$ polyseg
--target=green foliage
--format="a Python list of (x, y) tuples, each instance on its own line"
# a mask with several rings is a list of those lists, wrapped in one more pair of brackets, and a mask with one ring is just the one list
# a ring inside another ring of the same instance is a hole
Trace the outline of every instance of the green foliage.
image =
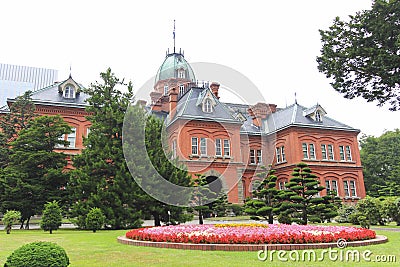
[(8, 210), (4, 215), (2, 221), (6, 230), (6, 234), (10, 234), (12, 227), (13, 223), (14, 224), (21, 219), (21, 213), (18, 211), (12, 210)]
[(92, 208), (87, 215), (85, 222), (86, 222), (86, 228), (91, 230), (94, 232), (95, 232), (103, 227), (105, 221), (105, 217), (103, 213), (100, 208)]
[(260, 185), (252, 192), (254, 199), (250, 200), (245, 203), (245, 212), (253, 217), (258, 216), (262, 218), (267, 219), (270, 224), (274, 223), (273, 222), (273, 216), (277, 214), (279, 209), (275, 209), (279, 206), (279, 202), (278, 193), (283, 193), (276, 189), (277, 185), (277, 178), (274, 174), (275, 170), (271, 169), (267, 171), (262, 172), (257, 176), (263, 179)]
[(388, 131), (379, 137), (365, 136), (361, 139), (360, 145), (361, 144), (360, 156), (363, 167), (364, 179), (366, 190), (369, 195), (377, 197), (382, 196), (400, 196), (400, 155), (399, 151), (400, 143), (400, 130), (397, 129), (393, 131)]
[(239, 216), (243, 215), (243, 206), (239, 204), (230, 204), (229, 203), (228, 208), (232, 210), (232, 212), (237, 216)]
[(66, 187), (68, 176), (63, 170), (67, 163), (65, 154), (54, 152), (54, 146), (67, 144), (68, 142), (58, 139), (63, 135), (71, 132), (70, 126), (63, 120), (61, 116), (41, 116), (30, 122), (29, 128), (22, 129), (19, 133), (18, 137), (11, 143), (11, 153), (7, 167), (0, 173), (0, 179), (2, 191), (2, 200), (1, 205), (3, 210), (8, 209), (13, 209), (21, 211), (22, 221), (27, 220), (33, 215), (41, 212), (44, 204), (49, 201), (56, 200), (62, 202), (66, 202), (66, 191), (61, 189)]
[(282, 213), (281, 220), (288, 221), (287, 217), (289, 217), (291, 222), (294, 222), (305, 225), (309, 221), (318, 222), (328, 220), (336, 216), (336, 206), (331, 196), (319, 197), (318, 198), (317, 193), (325, 189), (323, 186), (319, 186), (319, 182), (317, 176), (314, 175), (306, 163), (298, 163), (292, 174), (293, 176), (288, 183), (285, 184), (286, 189), (278, 196), (280, 200), (279, 211)]
[(350, 17), (350, 21), (342, 21), (338, 16), (327, 31), (320, 30), (322, 44), (321, 55), (317, 59), (319, 71), (324, 73), (327, 77), (333, 79), (332, 86), (335, 90), (343, 94), (345, 98), (364, 97), (368, 102), (377, 101), (379, 106), (387, 103), (391, 105), (390, 110), (398, 110), (400, 106), (400, 87), (400, 58), (399, 54), (400, 48), (400, 29), (399, 25), (400, 9), (400, 1), (374, 0), (371, 10), (360, 11)]
[(204, 223), (203, 219), (204, 213), (208, 212), (210, 210), (210, 206), (206, 204), (210, 203), (210, 200), (217, 197), (217, 194), (210, 189), (207, 185), (208, 185), (208, 183), (206, 179), (206, 176), (202, 174), (196, 174), (197, 179), (194, 179), (194, 186), (196, 189), (193, 196), (193, 202), (194, 208), (197, 212), (198, 210), (199, 218), (199, 224), (203, 224)]
[(368, 196), (367, 197), (358, 201), (356, 206), (357, 212), (367, 217), (371, 224), (372, 225), (376, 225), (378, 224), (383, 225), (385, 224), (385, 220), (383, 214), (383, 206), (380, 200), (379, 199)]
[(52, 231), (57, 229), (61, 226), (62, 222), (62, 211), (60, 207), (59, 206), (57, 201), (51, 201), (53, 202), (49, 202), (44, 205), (44, 210), (42, 215), (42, 219), (40, 225), (40, 226), (43, 230), (48, 231), (52, 234)]
[(4, 267), (44, 267), (42, 266), (51, 267), (65, 267), (70, 264), (69, 259), (64, 249), (58, 245), (54, 243), (48, 242), (32, 242), (34, 243), (29, 243), (22, 246), (16, 250), (8, 257)]
[(354, 205), (342, 204), (342, 206), (337, 210), (338, 214), (336, 218), (335, 216), (335, 220), (340, 223), (346, 223), (350, 222), (350, 215), (356, 212), (356, 209)]
[(122, 132), (125, 113), (133, 97), (132, 83), (126, 84), (118, 78), (109, 70), (100, 74), (102, 80), (91, 85), (85, 92), (89, 97), (87, 110), (90, 114), (87, 119), (92, 123), (88, 137), (84, 142), (86, 147), (81, 154), (74, 157), (73, 161), (76, 169), (70, 172), (70, 177), (68, 188), (72, 203), (71, 216), (77, 218), (80, 228), (86, 228), (85, 217), (94, 206), (100, 208), (106, 217), (105, 224), (115, 229), (135, 228), (141, 226), (140, 211), (141, 199), (144, 193), (135, 182), (127, 167), (122, 147)]
[(398, 197), (388, 197), (382, 200), (383, 212), (384, 217), (389, 221), (393, 221), (396, 222), (397, 225), (400, 226), (400, 198)]

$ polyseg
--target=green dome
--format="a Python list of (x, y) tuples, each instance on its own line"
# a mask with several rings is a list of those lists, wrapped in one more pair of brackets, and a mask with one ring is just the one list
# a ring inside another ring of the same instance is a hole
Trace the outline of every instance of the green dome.
[(179, 53), (172, 53), (167, 55), (163, 63), (159, 69), (155, 78), (155, 83), (161, 80), (164, 80), (172, 78), (180, 78), (191, 81), (195, 82), (195, 76), (193, 71), (189, 63), (185, 60), (183, 55)]

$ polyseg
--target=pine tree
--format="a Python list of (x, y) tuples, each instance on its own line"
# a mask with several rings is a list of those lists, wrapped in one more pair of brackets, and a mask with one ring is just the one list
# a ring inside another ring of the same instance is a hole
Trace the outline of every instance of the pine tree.
[(105, 72), (100, 74), (102, 81), (93, 83), (85, 92), (89, 95), (87, 111), (91, 114), (87, 118), (92, 124), (88, 137), (84, 142), (86, 147), (81, 154), (76, 156), (73, 160), (76, 170), (71, 171), (69, 189), (73, 203), (72, 210), (72, 216), (76, 216), (78, 225), (84, 228), (86, 215), (94, 206), (100, 208), (106, 217), (105, 224), (114, 229), (119, 229), (137, 227), (141, 225), (141, 214), (139, 210), (143, 193), (134, 180), (128, 169), (124, 156), (122, 145), (122, 133), (125, 113), (133, 97), (132, 83), (125, 84), (123, 80), (118, 79), (109, 69)]
[(71, 132), (70, 126), (59, 116), (41, 116), (30, 122), (30, 127), (20, 131), (17, 138), (11, 144), (11, 153), (8, 166), (2, 172), (2, 177), (1, 181), (4, 195), (2, 195), (2, 209), (13, 209), (21, 211), (22, 223), (27, 219), (26, 228), (29, 228), (29, 221), (30, 217), (41, 212), (43, 206), (46, 202), (54, 200), (65, 201), (66, 195), (66, 191), (61, 189), (66, 188), (67, 176), (63, 171), (67, 163), (65, 159), (65, 154), (54, 152), (55, 145), (65, 145), (69, 142), (60, 139), (61, 136)]
[(51, 235), (54, 229), (55, 230), (56, 230), (61, 226), (62, 222), (62, 211), (60, 207), (59, 206), (57, 201), (53, 201), (45, 204), (42, 216), (42, 220), (40, 224), (40, 227), (45, 231), (49, 231)]
[(197, 179), (194, 179), (194, 185), (195, 189), (192, 198), (193, 205), (195, 210), (198, 211), (199, 223), (200, 224), (204, 224), (204, 219), (203, 217), (206, 212), (210, 211), (210, 205), (207, 205), (212, 202), (212, 200), (217, 198), (217, 193), (213, 192), (208, 185), (208, 183), (206, 179), (206, 176), (202, 174), (196, 174)]
[(279, 212), (279, 201), (277, 197), (280, 192), (277, 188), (277, 176), (274, 176), (275, 170), (271, 169), (256, 175), (261, 178), (264, 178), (261, 183), (258, 187), (254, 189), (253, 194), (254, 199), (247, 201), (245, 205), (245, 212), (250, 215), (252, 215), (252, 218), (258, 220), (262, 217), (262, 218), (267, 219), (269, 224), (273, 224), (274, 215), (277, 215)]
[(318, 196), (318, 193), (325, 189), (323, 186), (319, 186), (319, 182), (317, 176), (313, 174), (311, 170), (306, 163), (302, 163), (297, 164), (293, 171), (292, 177), (289, 182), (285, 184), (286, 190), (279, 196), (282, 202), (279, 207), (282, 216), (290, 218), (290, 221), (301, 224), (306, 225), (309, 220), (314, 221), (321, 220), (321, 216), (326, 213), (331, 212), (324, 199), (324, 198)]

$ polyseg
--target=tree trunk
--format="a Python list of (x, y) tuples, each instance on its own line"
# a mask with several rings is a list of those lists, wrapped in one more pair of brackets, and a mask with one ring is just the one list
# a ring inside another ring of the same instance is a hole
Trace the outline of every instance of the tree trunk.
[(21, 222), (20, 229), (24, 229), (24, 224), (25, 220), (21, 220)]
[(30, 220), (31, 216), (30, 215), (27, 219), (25, 227), (25, 229), (29, 229), (30, 228), (29, 225)]
[(11, 226), (6, 226), (6, 233), (9, 234), (10, 234), (11, 230)]
[(303, 210), (302, 214), (302, 218), (303, 222), (302, 223), (303, 225), (307, 225), (307, 220), (308, 222), (307, 217), (307, 207), (304, 207)]
[(273, 224), (273, 213), (271, 212), (268, 217), (268, 222), (269, 224)]
[(202, 210), (199, 210), (199, 223), (200, 225), (204, 224), (203, 219), (203, 215)]
[(153, 215), (154, 219), (154, 225), (157, 226), (161, 226), (161, 224), (160, 215), (158, 213), (154, 213)]
[(52, 229), (50, 228), (49, 232), (50, 230), (50, 234), (52, 234)]

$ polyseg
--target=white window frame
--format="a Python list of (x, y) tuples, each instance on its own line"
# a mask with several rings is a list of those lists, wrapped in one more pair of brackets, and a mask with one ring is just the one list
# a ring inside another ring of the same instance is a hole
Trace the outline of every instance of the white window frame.
[(202, 156), (206, 156), (207, 154), (207, 138), (202, 137), (201, 139), (200, 137), (200, 155)]
[(340, 159), (341, 161), (345, 161), (346, 159), (345, 153), (344, 146), (340, 145), (339, 148)]
[(192, 155), (198, 155), (198, 138), (196, 137), (192, 137), (191, 140), (191, 151)]
[(168, 94), (168, 89), (169, 89), (168, 85), (164, 85), (164, 96), (167, 96)]
[(316, 157), (315, 150), (315, 145), (312, 143), (310, 143), (309, 146), (309, 155), (310, 159), (314, 159), (315, 161)]
[(315, 116), (315, 120), (318, 122), (322, 122), (322, 117), (320, 112), (318, 111), (316, 111)]
[(327, 193), (328, 195), (330, 191), (334, 191), (336, 192), (336, 196), (338, 196), (338, 192), (337, 181), (332, 179), (327, 179), (326, 181), (325, 179)]
[(178, 78), (184, 79), (185, 77), (185, 70), (183, 69), (179, 69), (178, 72)]
[(228, 139), (224, 139), (223, 154), (225, 156), (230, 157), (231, 153), (230, 152), (230, 140)]
[(204, 101), (203, 107), (203, 111), (207, 113), (212, 113), (213, 111), (213, 107), (211, 99), (207, 98)]
[(284, 146), (281, 146), (281, 150), (282, 162), (286, 162), (285, 150)]
[(347, 145), (345, 148), (345, 152), (347, 161), (352, 161), (352, 158), (351, 147)]
[(250, 164), (256, 164), (256, 157), (255, 153), (256, 153), (254, 149), (250, 149)]
[(278, 163), (282, 162), (281, 159), (281, 152), (280, 147), (277, 147), (276, 150), (276, 162)]
[(177, 142), (175, 138), (172, 142), (172, 156), (174, 160), (177, 156)]
[(349, 184), (347, 180), (345, 180), (344, 182), (343, 180), (344, 189), (345, 197), (350, 197), (350, 191)]
[(259, 149), (257, 150), (256, 151), (256, 160), (257, 164), (262, 164), (262, 151), (263, 150)]
[(309, 159), (309, 154), (308, 147), (307, 143), (302, 143), (302, 149), (303, 155), (303, 159)]
[(179, 88), (179, 93), (181, 97), (185, 92), (185, 86), (184, 85), (180, 85)]
[(67, 140), (69, 143), (70, 144), (65, 147), (71, 148), (75, 148), (76, 146), (76, 130), (78, 130), (74, 127), (71, 127), (72, 132), (68, 134), (67, 135)]
[(352, 197), (356, 197), (357, 196), (356, 185), (355, 180), (350, 180), (349, 182), (349, 186), (350, 192)]
[(218, 156), (222, 156), (222, 144), (221, 139), (216, 139), (215, 142), (215, 155)]
[(73, 86), (69, 84), (65, 86), (63, 96), (64, 98), (68, 98), (70, 99), (75, 98), (75, 90)]
[(322, 160), (328, 160), (327, 148), (326, 144), (321, 144)]
[(334, 161), (334, 153), (333, 146), (332, 144), (328, 144), (328, 160)]

